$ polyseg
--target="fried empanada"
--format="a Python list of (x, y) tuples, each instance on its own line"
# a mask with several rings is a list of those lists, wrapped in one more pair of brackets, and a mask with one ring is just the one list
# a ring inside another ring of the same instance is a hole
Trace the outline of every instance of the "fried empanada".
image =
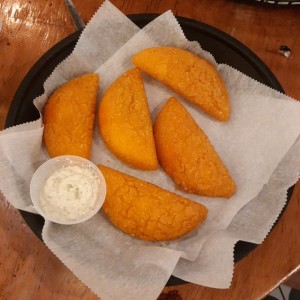
[(214, 66), (206, 60), (188, 51), (179, 48), (169, 47), (157, 47), (155, 48), (149, 48), (142, 51), (135, 55), (132, 60), (135, 65), (140, 69), (169, 87), (185, 99), (191, 102), (213, 117), (219, 120), (224, 121), (228, 120), (230, 116), (230, 106), (228, 94), (224, 82)]
[(157, 169), (158, 165), (152, 127), (148, 105), (142, 79), (141, 72), (136, 68), (126, 72), (114, 82), (110, 86), (105, 93), (101, 101), (99, 109), (99, 129), (104, 141), (110, 150), (122, 161), (133, 167), (146, 170), (153, 170)]
[(155, 122), (154, 129), (154, 134), (158, 158), (159, 161), (168, 175), (173, 179), (176, 184), (187, 192), (209, 197), (224, 197), (228, 198), (232, 196), (236, 189), (236, 185), (230, 175), (229, 172), (216, 152), (214, 148), (205, 134), (196, 123), (192, 117), (181, 103), (176, 98), (170, 98), (159, 113)]
[(89, 159), (92, 145), (92, 138), (95, 114), (99, 78), (97, 74), (87, 74), (68, 81), (60, 87), (51, 95), (46, 104), (43, 111), (44, 133), (44, 140), (49, 156), (54, 157), (64, 155), (75, 155)]
[(101, 165), (98, 166), (104, 175), (107, 187), (107, 192), (105, 201), (102, 207), (103, 211), (114, 225), (125, 233), (140, 239), (151, 241), (159, 241), (176, 239), (190, 232), (199, 225), (204, 222), (207, 216), (207, 207), (162, 189), (154, 185)]

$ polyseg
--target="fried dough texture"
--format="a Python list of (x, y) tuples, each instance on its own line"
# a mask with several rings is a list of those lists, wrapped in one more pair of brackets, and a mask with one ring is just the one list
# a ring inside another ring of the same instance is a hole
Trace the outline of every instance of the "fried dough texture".
[(100, 103), (99, 110), (99, 131), (108, 148), (122, 161), (129, 165), (139, 169), (148, 170), (153, 170), (157, 169), (158, 165), (153, 133), (152, 125), (141, 73), (137, 68), (129, 70), (125, 73), (114, 82), (110, 86), (105, 93)]
[(132, 59), (133, 63), (140, 69), (172, 89), (179, 95), (197, 106), (209, 115), (221, 121), (227, 121), (230, 116), (230, 104), (228, 94), (223, 80), (214, 66), (206, 60), (186, 50), (173, 47), (155, 47), (146, 49), (136, 54)]
[(177, 99), (172, 97), (166, 103), (158, 115), (154, 127), (154, 134), (158, 158), (160, 163), (166, 172), (174, 181), (177, 185), (187, 192), (208, 197), (221, 197), (228, 198), (232, 196), (236, 189), (236, 185), (222, 161), (207, 137), (194, 120), (185, 108)]
[(102, 209), (112, 224), (127, 234), (143, 240), (154, 241), (160, 241), (176, 239), (190, 232), (206, 220), (207, 214), (207, 210), (205, 206), (184, 198), (180, 196), (162, 189), (154, 185), (125, 174), (102, 165), (98, 166), (105, 178), (107, 187), (107, 194)]
[(67, 82), (60, 87), (51, 95), (46, 104), (43, 111), (44, 132), (43, 136), (46, 148), (50, 157), (54, 157), (64, 155), (76, 155), (84, 158), (89, 159), (92, 145), (92, 139), (99, 79), (98, 74), (86, 74)]

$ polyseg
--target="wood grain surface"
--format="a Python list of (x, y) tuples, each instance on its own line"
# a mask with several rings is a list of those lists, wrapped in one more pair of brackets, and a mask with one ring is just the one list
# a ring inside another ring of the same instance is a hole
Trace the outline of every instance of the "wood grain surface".
[[(199, 20), (224, 31), (242, 42), (258, 55), (270, 68), (277, 77), (288, 95), (300, 99), (300, 28), (299, 7), (283, 8), (261, 7), (241, 4), (228, 0), (190, 0), (182, 1), (168, 0), (154, 1), (115, 0), (111, 2), (126, 14), (145, 13), (161, 13), (170, 9), (177, 15)], [(95, 295), (70, 272), (31, 231), (24, 222), (18, 211), (9, 205), (0, 194), (0, 299), (98, 299)], [(0, 0), (0, 19), (4, 23), (0, 35), (0, 130), (4, 126), (6, 115), (15, 92), (21, 81), (36, 60), (52, 46), (74, 31), (75, 29), (63, 0)], [(220, 290), (189, 284), (165, 289), (164, 291), (177, 290), (183, 299), (260, 299), (297, 269), (300, 264), (300, 241), (299, 237), (300, 219), (300, 184), (297, 183), (293, 196), (283, 216), (266, 240), (245, 258), (235, 265), (233, 281), (230, 289)], [(85, 22), (90, 19), (102, 1), (91, 0), (73, 1)], [(292, 54), (288, 59), (278, 53), (279, 45), (286, 45), (291, 48)]]

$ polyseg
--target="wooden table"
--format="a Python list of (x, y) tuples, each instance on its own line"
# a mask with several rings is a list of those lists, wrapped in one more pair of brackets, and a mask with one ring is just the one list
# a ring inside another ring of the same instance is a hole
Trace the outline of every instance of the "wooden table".
[[(126, 14), (139, 13), (161, 13), (170, 9), (177, 15), (199, 20), (216, 27), (235, 37), (249, 47), (267, 64), (277, 77), (288, 95), (300, 99), (300, 27), (299, 8), (277, 9), (243, 5), (227, 0), (188, 0), (184, 1), (168, 0), (153, 1), (115, 0), (111, 2)], [(0, 299), (96, 299), (97, 297), (72, 274), (45, 246), (31, 231), (24, 222), (18, 211), (8, 204), (4, 198), (0, 195)], [(4, 22), (0, 37), (0, 129), (3, 128), (8, 109), (17, 88), (26, 73), (37, 59), (52, 46), (75, 30), (69, 14), (62, 0), (0, 0), (0, 19)], [(165, 291), (178, 290), (183, 299), (260, 299), (296, 270), (300, 264), (300, 241), (299, 237), (300, 219), (300, 186), (298, 182), (291, 200), (282, 218), (263, 244), (236, 265), (231, 289), (225, 290), (218, 290), (190, 284), (165, 289)], [(86, 23), (98, 7), (101, 1), (91, 0), (73, 0)], [(291, 57), (287, 59), (278, 53), (279, 45), (288, 45), (292, 51)]]

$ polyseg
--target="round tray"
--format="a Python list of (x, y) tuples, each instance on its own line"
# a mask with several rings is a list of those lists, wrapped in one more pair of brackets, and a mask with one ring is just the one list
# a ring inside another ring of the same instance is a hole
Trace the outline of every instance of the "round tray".
[[(181, 26), (186, 36), (190, 40), (195, 40), (199, 42), (204, 50), (206, 50), (213, 54), (218, 63), (225, 63), (237, 69), (251, 77), (279, 91), (284, 92), (280, 84), (274, 75), (262, 61), (250, 50), (238, 41), (227, 34), (208, 25), (197, 21), (181, 17), (176, 17)], [(43, 93), (43, 84), (46, 79), (58, 64), (71, 53), (81, 33), (80, 31), (72, 34), (64, 39), (53, 47), (38, 60), (25, 77), (17, 90), (10, 107), (7, 117), (5, 127), (9, 127), (15, 125), (35, 120), (40, 117), (32, 102), (34, 98)], [(44, 220), (41, 216), (22, 211), (20, 212), (25, 221), (34, 233), (41, 239), (41, 233), (44, 222)], [(235, 262), (239, 261), (255, 248), (258, 245), (240, 241), (235, 245), (234, 258)], [(141, 28), (158, 16), (157, 14), (139, 14), (129, 16), (130, 19)], [(186, 282), (173, 276), (171, 276), (167, 284), (169, 286), (182, 284)]]

